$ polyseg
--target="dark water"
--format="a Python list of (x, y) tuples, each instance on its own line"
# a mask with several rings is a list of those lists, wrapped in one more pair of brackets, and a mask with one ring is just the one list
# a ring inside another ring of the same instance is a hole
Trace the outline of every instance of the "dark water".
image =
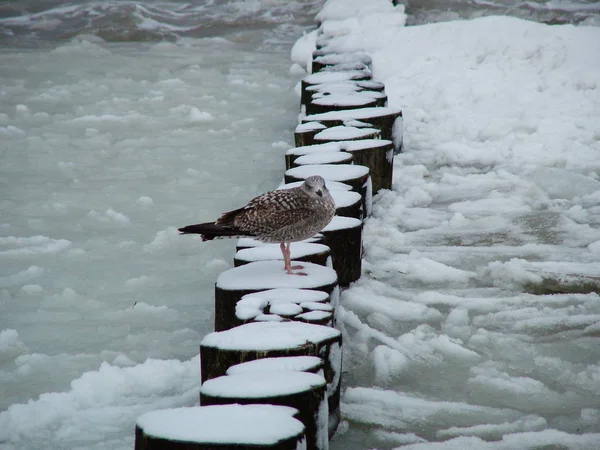
[[(181, 0), (141, 1), (107, 1), (13, 0), (0, 3), (0, 46), (37, 47), (68, 39), (80, 34), (94, 35), (110, 42), (131, 41), (135, 42), (169, 40), (174, 41), (182, 37), (197, 37), (234, 36), (239, 33), (238, 39), (250, 39), (247, 32), (301, 33), (301, 29), (313, 26), (315, 15), (323, 4), (323, 0), (270, 1), (266, 0), (248, 1), (220, 0), (186, 1)], [(571, 24), (600, 25), (600, 2), (589, 0), (520, 1), (512, 0), (397, 0), (406, 6), (409, 25), (460, 19), (467, 19), (487, 15), (509, 15), (550, 24)]]
[(405, 4), (408, 17), (407, 24), (411, 25), (452, 20), (476, 18), (481, 16), (498, 15), (506, 15), (549, 24), (577, 24), (599, 26), (600, 22), (600, 2), (593, 0), (555, 0), (551, 1), (539, 0), (527, 1), (505, 0), (405, 0), (397, 2)]
[(224, 36), (230, 37), (241, 32), (241, 40), (250, 31), (259, 31), (301, 35), (301, 30), (314, 24), (314, 16), (320, 10), (323, 0), (269, 1), (244, 1), (222, 0), (185, 1), (179, 0), (163, 1), (85, 1), (66, 2), (58, 0), (14, 0), (0, 3), (0, 46), (42, 46), (57, 41), (69, 39), (78, 34), (95, 35), (109, 42), (176, 40), (183, 37), (192, 37), (196, 38)]

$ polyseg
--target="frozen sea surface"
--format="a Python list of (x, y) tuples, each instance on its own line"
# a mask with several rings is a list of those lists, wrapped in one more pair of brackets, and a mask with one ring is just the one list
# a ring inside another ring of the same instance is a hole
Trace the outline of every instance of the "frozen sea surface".
[[(182, 34), (175, 39), (156, 39), (145, 42), (106, 42), (96, 28), (85, 26), (77, 36), (36, 35), (28, 18), (25, 29), (4, 23), (7, 34), (0, 50), (0, 193), (0, 447), (9, 449), (132, 448), (134, 420), (143, 412), (161, 407), (191, 405), (199, 399), (198, 342), (213, 329), (213, 298), (215, 278), (232, 264), (235, 242), (219, 241), (205, 245), (193, 236), (179, 236), (176, 227), (213, 219), (221, 212), (242, 205), (252, 196), (277, 187), (284, 171), (283, 151), (292, 146), (299, 104), (292, 90), (299, 76), (289, 74), (289, 48), (318, 10), (312, 2), (289, 2), (279, 8), (279, 16), (258, 3), (231, 27), (222, 24), (207, 38)], [(233, 20), (234, 2), (210, 8), (216, 22)], [(48, 14), (75, 28), (77, 19), (56, 10)], [(103, 7), (103, 2), (73, 6), (81, 14)], [(121, 2), (121, 13), (129, 18), (130, 6), (139, 11), (148, 5)], [(243, 17), (253, 17), (261, 26), (245, 26)], [(138, 26), (126, 23), (119, 29), (125, 33)], [(120, 3), (109, 2), (115, 12)]]

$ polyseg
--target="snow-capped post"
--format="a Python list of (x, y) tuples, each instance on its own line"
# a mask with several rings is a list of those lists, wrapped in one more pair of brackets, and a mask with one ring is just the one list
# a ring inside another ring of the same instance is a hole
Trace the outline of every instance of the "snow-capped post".
[[(291, 256), (294, 261), (307, 262), (319, 265), (326, 266), (330, 256), (329, 248), (323, 244), (319, 244), (298, 242), (290, 245)], [(278, 244), (264, 244), (259, 246), (240, 250), (235, 253), (234, 258), (234, 266), (236, 267), (253, 262), (271, 260), (282, 260), (282, 255)]]
[(336, 327), (336, 312), (339, 301), (339, 293), (338, 289), (330, 295), (322, 291), (299, 289), (272, 289), (246, 295), (237, 302), (235, 317), (238, 322), (236, 326), (251, 322), (280, 321), (292, 320), (302, 322)]
[(322, 153), (313, 154), (309, 154), (296, 158), (292, 164), (292, 167), (307, 165), (324, 164), (353, 164), (353, 155), (347, 152), (340, 151), (338, 152)]
[[(293, 163), (298, 157), (310, 154), (320, 154), (337, 152), (341, 152), (341, 145), (335, 142), (330, 143), (322, 144), (312, 144), (300, 146), (293, 148), (288, 149), (285, 154), (285, 162), (286, 170), (295, 167)], [(310, 123), (316, 123), (315, 121)]]
[(271, 260), (254, 262), (230, 269), (220, 274), (215, 285), (215, 331), (222, 331), (236, 326), (238, 322), (235, 313), (236, 304), (243, 296), (255, 292), (277, 288), (295, 288), (320, 290), (330, 294), (335, 291), (337, 284), (337, 275), (334, 269), (311, 263), (300, 263), (303, 267), (302, 271), (307, 276), (289, 275), (283, 270), (281, 261)]
[(371, 79), (370, 71), (366, 70), (350, 70), (352, 71), (321, 72), (305, 76), (301, 82), (301, 105), (307, 105), (310, 101), (312, 96), (311, 92), (306, 90), (309, 86), (327, 83), (331, 83), (349, 81), (362, 81)]
[(329, 435), (332, 436), (340, 420), (340, 384), (342, 349), (341, 332), (335, 328), (291, 321), (289, 322), (253, 322), (220, 332), (214, 332), (205, 336), (200, 345), (201, 379), (203, 383), (207, 380), (225, 375), (228, 368), (240, 363), (265, 358), (295, 356), (318, 356), (324, 361), (324, 375), (327, 382), (327, 391), (329, 414)]
[(341, 147), (344, 151), (352, 154), (354, 159), (355, 164), (366, 166), (370, 169), (370, 174), (372, 182), (373, 195), (377, 194), (381, 189), (391, 189), (392, 185), (393, 171), (394, 146), (392, 141), (388, 140), (380, 139), (378, 140), (365, 140), (342, 143)]
[(334, 141), (323, 144), (318, 144), (288, 149), (285, 154), (286, 166), (287, 169), (299, 166), (296, 162), (296, 160), (305, 156), (311, 156), (316, 161), (320, 158), (329, 158), (328, 154), (339, 152), (352, 153), (354, 164), (363, 165), (369, 167), (373, 185), (373, 194), (377, 193), (381, 189), (391, 189), (392, 183), (394, 150), (393, 141), (382, 139), (360, 139), (362, 140), (338, 141)]
[(372, 140), (381, 138), (381, 131), (376, 128), (372, 128), (367, 124), (361, 124), (361, 127), (353, 126), (336, 126), (324, 129), (315, 134), (313, 138), (314, 144), (322, 144), (330, 142), (360, 140), (365, 139)]
[(298, 418), (304, 425), (307, 445), (307, 450), (325, 450), (329, 449), (328, 430), (328, 403), (326, 393), (326, 380), (321, 375), (300, 371), (288, 371), (284, 373), (277, 371), (266, 371), (264, 372), (251, 372), (222, 376), (205, 381), (200, 388), (200, 404), (203, 406), (233, 404), (266, 404), (292, 407), (300, 412)]
[(314, 100), (328, 95), (339, 94), (355, 94), (364, 95), (372, 98), (377, 101), (377, 106), (387, 106), (387, 96), (385, 93), (385, 84), (371, 80), (364, 80), (360, 81), (352, 80), (344, 80), (346, 81), (328, 82), (307, 86), (306, 90), (309, 100)]
[(333, 266), (338, 275), (338, 281), (340, 286), (348, 286), (350, 283), (359, 279), (361, 275), (362, 265), (362, 221), (355, 218), (335, 216), (331, 223), (322, 231), (324, 238), (324, 242), (330, 249), (332, 258)]
[(394, 153), (398, 153), (402, 150), (403, 124), (402, 112), (399, 108), (385, 107), (377, 107), (375, 108), (366, 108), (349, 110), (335, 111), (319, 114), (308, 115), (301, 120), (304, 122), (318, 122), (322, 123), (328, 127), (332, 127), (342, 125), (356, 121), (365, 122), (381, 130), (381, 138), (394, 141)]
[(292, 357), (264, 358), (234, 365), (227, 369), (226, 374), (231, 375), (254, 372), (277, 371), (298, 371), (314, 373), (323, 376), (323, 359), (313, 356), (294, 356)]
[(372, 62), (372, 58), (367, 53), (361, 52), (331, 53), (325, 50), (315, 50), (312, 55), (312, 73), (316, 73), (328, 67), (351, 63), (358, 63), (370, 69)]
[(370, 107), (379, 107), (377, 99), (367, 95), (351, 94), (333, 94), (316, 97), (313, 95), (310, 100), (306, 105), (306, 114), (315, 114), (348, 109), (356, 109)]
[(314, 136), (319, 132), (326, 128), (326, 126), (317, 122), (308, 122), (306, 123), (300, 124), (295, 128), (294, 134), (295, 146), (298, 147), (310, 145), (314, 144)]
[(188, 450), (241, 449), (302, 450), (306, 448), (306, 428), (300, 419), (300, 412), (292, 407), (272, 405), (237, 405), (185, 407), (151, 411), (138, 418), (135, 429), (135, 450)]
[(370, 172), (368, 167), (354, 164), (350, 165), (339, 164), (335, 165), (329, 164), (323, 164), (321, 165), (310, 165), (297, 167), (286, 170), (284, 177), (285, 183), (292, 183), (305, 180), (307, 178), (314, 175), (320, 175), (325, 179), (327, 184), (331, 181), (340, 182), (351, 186), (352, 190), (359, 193), (363, 200), (363, 210), (369, 213), (372, 200), (372, 184), (369, 176)]

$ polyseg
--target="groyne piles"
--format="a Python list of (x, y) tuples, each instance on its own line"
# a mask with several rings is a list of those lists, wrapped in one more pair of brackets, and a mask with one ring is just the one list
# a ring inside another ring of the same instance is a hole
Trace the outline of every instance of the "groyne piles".
[(402, 150), (402, 111), (388, 106), (384, 85), (371, 79), (371, 58), (366, 53), (339, 53), (328, 49), (328, 37), (321, 28), (312, 59), (312, 73), (301, 80), (301, 120), (294, 133), (296, 146), (282, 155), (286, 168), (280, 189), (287, 189), (314, 175), (323, 176), (336, 204), (336, 216), (324, 230), (309, 241), (291, 244), (291, 260), (302, 262), (306, 276), (288, 275), (282, 268), (279, 245), (262, 243), (249, 239), (240, 239), (234, 257), (235, 267), (222, 273), (215, 283), (215, 331), (205, 336), (200, 345), (201, 374), (199, 386), (200, 406), (153, 411), (140, 417), (136, 425), (136, 450), (261, 448), (268, 449), (326, 449), (341, 419), (340, 406), (342, 354), (342, 335), (336, 327), (340, 291), (361, 276), (362, 222), (370, 213), (373, 194), (392, 187), (393, 156)]

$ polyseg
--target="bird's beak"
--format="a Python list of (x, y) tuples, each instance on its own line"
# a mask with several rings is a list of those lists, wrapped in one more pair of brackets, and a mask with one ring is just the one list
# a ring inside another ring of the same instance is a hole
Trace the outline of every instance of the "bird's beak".
[(317, 190), (316, 193), (318, 196), (322, 197), (323, 193), (322, 190)]

